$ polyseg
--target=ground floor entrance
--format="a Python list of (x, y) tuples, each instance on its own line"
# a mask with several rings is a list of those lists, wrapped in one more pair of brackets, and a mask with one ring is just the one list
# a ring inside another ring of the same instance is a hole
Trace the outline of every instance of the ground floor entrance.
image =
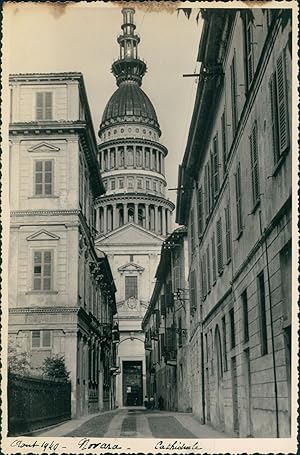
[(123, 375), (123, 406), (142, 406), (143, 402), (143, 397), (142, 374), (142, 361), (123, 361), (123, 369), (122, 367)]

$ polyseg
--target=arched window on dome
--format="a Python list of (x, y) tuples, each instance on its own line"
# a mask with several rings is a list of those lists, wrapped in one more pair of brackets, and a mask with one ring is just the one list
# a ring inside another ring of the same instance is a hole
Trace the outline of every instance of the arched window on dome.
[(111, 149), (110, 154), (110, 166), (111, 168), (115, 168), (115, 149)]
[(100, 207), (99, 210), (100, 231), (102, 234), (104, 231), (104, 211), (103, 207)]
[(145, 208), (144, 204), (139, 204), (138, 209), (138, 225), (145, 227)]
[(145, 148), (145, 168), (148, 169), (150, 168), (150, 150), (149, 148)]
[(136, 150), (136, 166), (138, 167), (142, 167), (142, 151), (141, 147), (137, 147)]
[(157, 159), (156, 150), (152, 150), (152, 170), (155, 170), (156, 172), (157, 168)]
[(108, 232), (112, 230), (113, 230), (113, 208), (110, 204), (110, 206), (107, 206), (107, 230)]
[(125, 148), (121, 147), (119, 149), (119, 165), (120, 167), (124, 167), (125, 162), (124, 157), (124, 149)]
[(118, 207), (118, 226), (123, 226), (124, 224), (124, 212), (123, 205), (122, 205)]
[(128, 147), (127, 152), (127, 165), (131, 167), (133, 166), (133, 151), (132, 147)]
[(133, 223), (134, 221), (134, 205), (132, 204), (128, 204), (128, 221), (129, 223)]

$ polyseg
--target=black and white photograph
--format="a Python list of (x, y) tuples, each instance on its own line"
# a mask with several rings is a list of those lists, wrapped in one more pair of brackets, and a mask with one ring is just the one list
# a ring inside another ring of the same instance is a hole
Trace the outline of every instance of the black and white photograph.
[(2, 431), (2, 453), (96, 453), (297, 453), (298, 326), (297, 183), (298, 155), (297, 2), (163, 2), (150, 1), (90, 2), (8, 2), (3, 3), (2, 74)]

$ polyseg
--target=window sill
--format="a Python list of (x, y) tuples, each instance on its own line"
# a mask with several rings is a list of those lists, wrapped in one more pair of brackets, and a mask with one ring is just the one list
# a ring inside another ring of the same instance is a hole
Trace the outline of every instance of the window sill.
[(52, 350), (52, 346), (48, 346), (50, 347), (31, 347), (31, 351), (47, 351)]
[(284, 163), (288, 154), (289, 150), (289, 146), (281, 155), (279, 159), (275, 165), (273, 169), (272, 177), (276, 177)]
[(212, 284), (212, 286), (215, 286), (216, 285), (216, 281), (218, 280), (215, 279)]
[(58, 199), (59, 197), (60, 196), (50, 195), (37, 195), (33, 196), (29, 196), (28, 199), (42, 199), (46, 198), (49, 199), (53, 198), (54, 199)]
[(231, 262), (231, 257), (227, 259), (226, 265), (229, 265)]
[(24, 294), (27, 295), (36, 295), (34, 294), (38, 295), (42, 294), (53, 295), (57, 295), (58, 293), (58, 291), (53, 291), (49, 290), (51, 291), (37, 290), (31, 290), (33, 291), (28, 291)]

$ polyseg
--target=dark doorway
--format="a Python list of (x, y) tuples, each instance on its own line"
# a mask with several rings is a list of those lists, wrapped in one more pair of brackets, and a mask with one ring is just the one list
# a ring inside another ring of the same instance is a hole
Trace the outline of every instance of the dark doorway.
[(143, 400), (142, 375), (142, 361), (123, 361), (123, 406), (142, 406)]

